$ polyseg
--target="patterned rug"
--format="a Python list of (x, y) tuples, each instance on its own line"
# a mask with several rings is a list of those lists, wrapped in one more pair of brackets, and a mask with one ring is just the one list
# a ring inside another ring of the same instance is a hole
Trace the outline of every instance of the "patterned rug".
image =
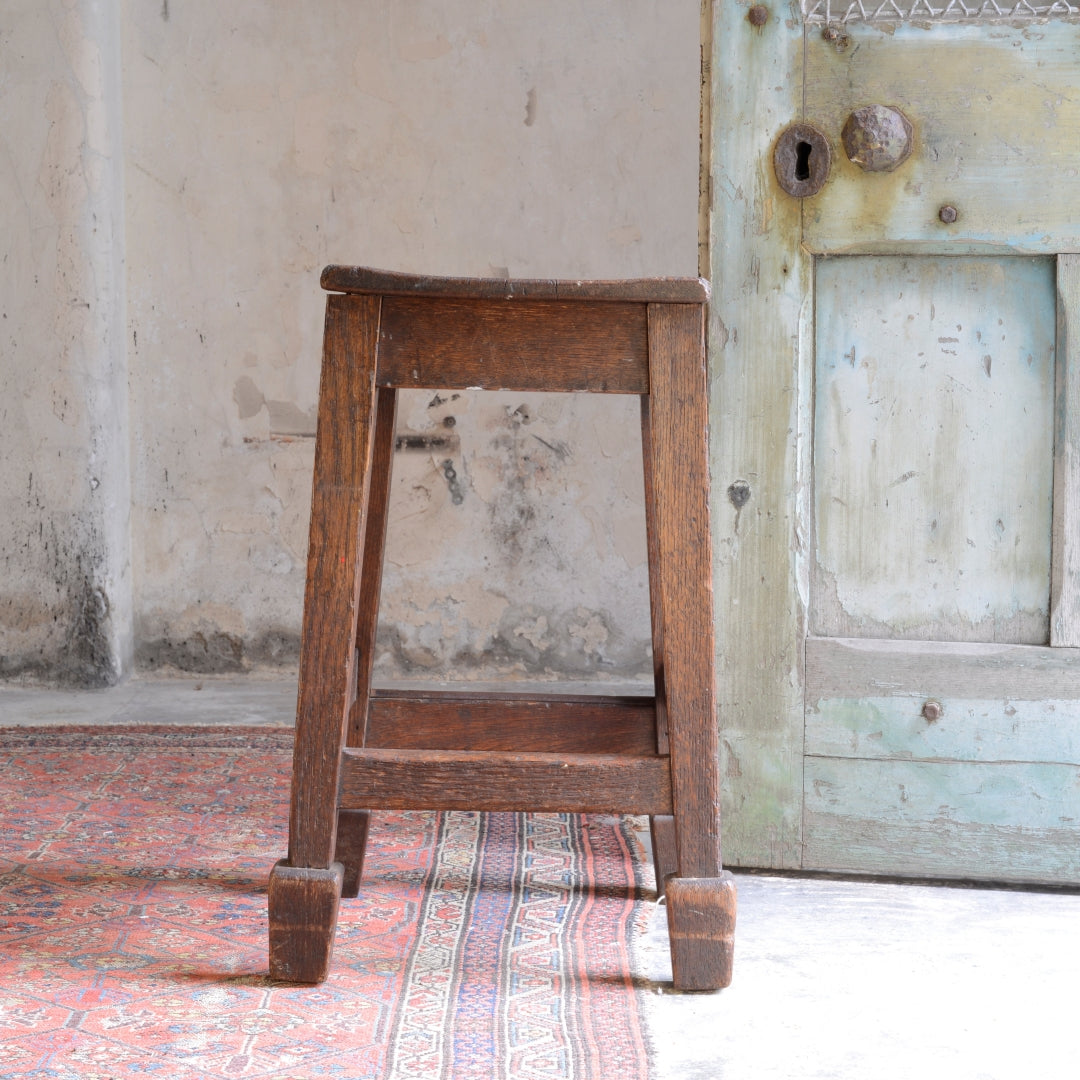
[(630, 945), (643, 930), (652, 881), (630, 821), (597, 815), (381, 813), (372, 829), (361, 897), (342, 903), (331, 977), (318, 988), (296, 988), (268, 981), (266, 884), (269, 867), (285, 851), (291, 732), (281, 729), (113, 728), (0, 729), (0, 1078), (209, 1080), (234, 1077), (463, 1080), (577, 1078), (644, 1080), (649, 1073), (638, 1002), (630, 975)]

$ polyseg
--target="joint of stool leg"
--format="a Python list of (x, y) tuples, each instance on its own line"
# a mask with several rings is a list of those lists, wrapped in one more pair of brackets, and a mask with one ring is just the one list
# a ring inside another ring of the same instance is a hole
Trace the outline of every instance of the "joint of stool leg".
[(271, 871), (268, 894), (270, 950), (270, 978), (279, 981), (309, 984), (321, 983), (328, 974), (345, 869), (336, 861), (327, 869), (292, 867), (283, 859)]
[(667, 909), (674, 984), (677, 990), (714, 990), (728, 987), (732, 978), (736, 905), (736, 885), (730, 873), (723, 872), (717, 878), (691, 878), (669, 877), (666, 883)]

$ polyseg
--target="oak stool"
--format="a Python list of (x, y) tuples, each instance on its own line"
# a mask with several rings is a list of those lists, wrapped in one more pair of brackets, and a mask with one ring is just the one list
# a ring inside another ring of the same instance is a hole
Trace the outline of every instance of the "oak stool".
[[(288, 855), (273, 868), (269, 881), (270, 975), (277, 980), (317, 984), (328, 974), (340, 897), (358, 895), (371, 809), (627, 813), (651, 816), (659, 889), (665, 890), (674, 982), (678, 989), (717, 989), (731, 981), (736, 898), (734, 881), (721, 864), (711, 559), (708, 513), (708, 401), (705, 353), (706, 281), (695, 279), (653, 279), (601, 282), (433, 278), (332, 265), (321, 274), (327, 302), (301, 652)], [(371, 681), (399, 388), (589, 392), (640, 396), (655, 685), (653, 698), (371, 689)]]

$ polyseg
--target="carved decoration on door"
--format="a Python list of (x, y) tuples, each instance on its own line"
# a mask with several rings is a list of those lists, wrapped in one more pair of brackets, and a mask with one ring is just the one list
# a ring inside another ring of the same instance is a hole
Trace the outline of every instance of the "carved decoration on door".
[(802, 0), (803, 16), (808, 24), (826, 25), (860, 23), (884, 24), (933, 22), (938, 23), (990, 23), (1003, 20), (1010, 22), (1055, 19), (1080, 20), (1080, 6), (1067, 0), (1055, 0), (1051, 3), (1002, 0), (949, 0), (945, 3), (932, 4), (929, 0), (827, 0)]

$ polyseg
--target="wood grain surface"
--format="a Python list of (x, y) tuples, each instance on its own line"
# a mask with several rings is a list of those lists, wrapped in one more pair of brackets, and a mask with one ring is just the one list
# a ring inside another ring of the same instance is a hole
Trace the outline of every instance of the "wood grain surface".
[(378, 809), (423, 809), (660, 814), (671, 813), (671, 794), (667, 759), (655, 757), (634, 757), (626, 755), (519, 753), (461, 751), (350, 749), (345, 752), (342, 768), (342, 805)]
[(560, 392), (579, 391), (641, 394), (649, 390), (645, 305), (636, 303), (587, 303), (563, 301), (529, 300), (508, 304), (503, 301), (389, 297), (383, 300), (377, 382), (383, 386)]
[(366, 849), (370, 825), (370, 812), (362, 810), (339, 809), (335, 858), (335, 862), (342, 865), (344, 872), (341, 896), (352, 899), (358, 895), (363, 872)]
[(735, 925), (736, 919), (736, 885), (730, 873), (725, 872), (722, 876), (703, 879), (672, 877), (667, 881), (667, 903), (674, 986), (679, 990), (712, 990), (724, 988), (732, 982)]
[(367, 715), (366, 711), (367, 693), (355, 695), (355, 687), (369, 687), (374, 662), (386, 532), (388, 519), (395, 438), (397, 391), (391, 388), (379, 388), (376, 397), (376, 417), (365, 524), (359, 598), (356, 622), (356, 641), (354, 690), (349, 722), (348, 745), (363, 745)]
[(374, 748), (457, 749), (650, 755), (656, 752), (653, 698), (641, 697), (568, 696), (515, 693), (436, 692), (378, 690), (370, 698), (366, 746)]
[(658, 278), (592, 281), (588, 280), (474, 278), (414, 275), (357, 266), (329, 265), (322, 271), (321, 286), (328, 291), (368, 293), (383, 296), (403, 295), (446, 298), (511, 300), (526, 299), (572, 299), (576, 300), (703, 303), (709, 299), (709, 283), (703, 278)]
[(293, 867), (282, 861), (271, 870), (268, 888), (270, 978), (276, 981), (309, 984), (323, 982), (329, 971), (344, 873), (341, 863), (334, 863), (327, 869)]
[(680, 874), (693, 878), (714, 878), (721, 869), (720, 842), (719, 771), (715, 704), (712, 557), (709, 523), (708, 422), (708, 394), (704, 355), (704, 312), (695, 305), (653, 305), (648, 309), (651, 381), (650, 426), (661, 605), (663, 612), (663, 674)]
[(375, 406), (374, 372), (379, 310), (378, 297), (330, 296), (327, 305), (301, 651), (290, 823), (289, 864), (295, 867), (328, 868), (333, 858), (337, 817), (337, 765), (354, 692), (355, 636), (360, 584), (360, 538), (364, 533)]

